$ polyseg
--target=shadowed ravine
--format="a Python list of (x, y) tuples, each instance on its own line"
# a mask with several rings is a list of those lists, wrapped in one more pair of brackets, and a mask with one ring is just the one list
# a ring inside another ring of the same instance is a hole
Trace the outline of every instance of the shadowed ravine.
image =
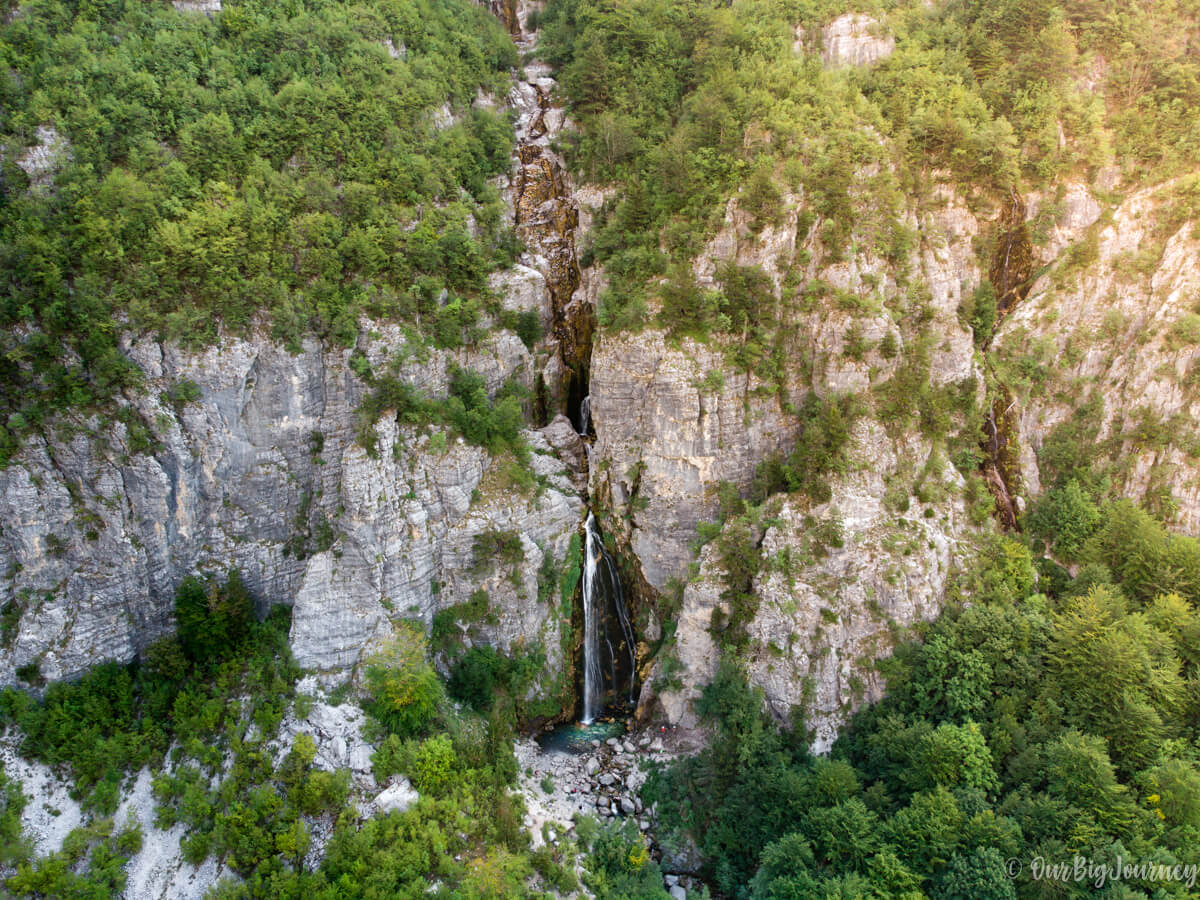
[(632, 707), (636, 700), (634, 692), (634, 673), (636, 669), (636, 643), (617, 568), (611, 556), (605, 549), (593, 515), (589, 512), (585, 527), (585, 555), (582, 582), (582, 598), (584, 614), (583, 668), (584, 672), (582, 723), (591, 724), (610, 705)]
[[(531, 59), (516, 73), (508, 103), (516, 114), (514, 160), (511, 182), (512, 222), (528, 252), (521, 262), (536, 268), (545, 278), (550, 310), (550, 331), (547, 342), (549, 358), (542, 371), (547, 396), (537, 398), (539, 409), (566, 414), (586, 441), (590, 426), (588, 390), (595, 312), (585, 298), (576, 294), (582, 280), (574, 246), (580, 215), (563, 162), (549, 146), (565, 125), (565, 111), (553, 102), (557, 85), (545, 63)], [(587, 725), (609, 712), (635, 706), (636, 639), (615, 560), (604, 547), (595, 517), (590, 511), (583, 526), (584, 563), (580, 586), (582, 611), (580, 714)], [(506, 26), (521, 52), (528, 54), (536, 49), (536, 34), (524, 31), (527, 11), (514, 2), (496, 2), (490, 8)]]

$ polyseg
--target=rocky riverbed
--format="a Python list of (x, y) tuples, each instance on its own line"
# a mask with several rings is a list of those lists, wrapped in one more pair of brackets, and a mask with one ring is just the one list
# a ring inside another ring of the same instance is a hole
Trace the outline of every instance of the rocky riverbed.
[(656, 807), (645, 807), (639, 794), (653, 766), (668, 762), (695, 749), (684, 745), (685, 736), (672, 730), (647, 730), (588, 742), (586, 748), (575, 752), (557, 747), (543, 748), (535, 738), (521, 738), (514, 747), (520, 768), (519, 787), (527, 807), (525, 823), (535, 847), (573, 837), (577, 820), (590, 814), (602, 821), (632, 819), (649, 842), (653, 859), (659, 862), (665, 874), (665, 886), (675, 900), (684, 900), (692, 890), (699, 891), (702, 883), (695, 877), (700, 860), (690, 848), (663, 847), (657, 837)]

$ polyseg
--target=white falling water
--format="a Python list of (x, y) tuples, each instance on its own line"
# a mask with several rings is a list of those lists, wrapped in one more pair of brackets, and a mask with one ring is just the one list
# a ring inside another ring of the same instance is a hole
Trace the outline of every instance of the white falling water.
[(585, 554), (582, 584), (584, 615), (584, 632), (583, 653), (584, 657), (583, 724), (591, 724), (603, 710), (606, 693), (604, 672), (606, 660), (609, 668), (609, 683), (615, 691), (619, 690), (617, 658), (619, 651), (613, 646), (606, 620), (611, 604), (629, 662), (629, 702), (635, 701), (633, 679), (636, 660), (634, 635), (615, 563), (604, 547), (593, 514), (589, 511), (585, 527)]
[(584, 665), (583, 724), (591, 724), (602, 706), (603, 680), (600, 658), (600, 636), (603, 614), (603, 599), (596, 583), (597, 566), (600, 555), (603, 549), (596, 529), (594, 515), (589, 511), (585, 528), (585, 557), (582, 584), (584, 620), (584, 638), (583, 647)]
[(580, 407), (580, 420), (578, 433), (585, 436), (588, 434), (590, 423), (590, 394), (582, 399)]

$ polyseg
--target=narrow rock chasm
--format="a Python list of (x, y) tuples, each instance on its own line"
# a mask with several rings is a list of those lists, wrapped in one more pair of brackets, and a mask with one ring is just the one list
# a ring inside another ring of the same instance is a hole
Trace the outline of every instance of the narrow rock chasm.
[[(997, 380), (997, 389), (990, 399), (980, 444), (984, 454), (982, 473), (995, 501), (997, 521), (1007, 530), (1019, 530), (1021, 475), (1019, 456), (1019, 427), (1015, 401), (1006, 385)], [(1027, 211), (1025, 201), (1014, 191), (1004, 204), (997, 225), (999, 233), (988, 276), (996, 292), (996, 332), (1000, 320), (1012, 312), (1026, 297), (1031, 289), (1034, 273), (1031, 237), (1026, 219)], [(982, 350), (987, 354), (991, 340), (990, 335)], [(989, 366), (990, 373), (995, 377), (994, 369)]]
[[(555, 102), (556, 83), (548, 66), (534, 58), (515, 73), (509, 103), (516, 115), (514, 162), (510, 191), (514, 226), (527, 251), (521, 262), (537, 270), (545, 278), (549, 325), (546, 343), (547, 360), (538, 376), (533, 415), (542, 420), (564, 413), (586, 442), (594, 434), (588, 400), (593, 338), (596, 322), (594, 307), (578, 292), (582, 278), (576, 252), (576, 234), (580, 221), (579, 210), (565, 166), (551, 145), (565, 124), (565, 113)], [(585, 718), (632, 714), (635, 698), (637, 644), (616, 561), (603, 546), (595, 517), (589, 514), (580, 527), (584, 550), (584, 570), (579, 592), (579, 613), (573, 616), (575, 672), (580, 711)], [(531, 54), (536, 50), (536, 33), (525, 30), (528, 10), (511, 0), (492, 2), (492, 11), (505, 23), (522, 53)]]

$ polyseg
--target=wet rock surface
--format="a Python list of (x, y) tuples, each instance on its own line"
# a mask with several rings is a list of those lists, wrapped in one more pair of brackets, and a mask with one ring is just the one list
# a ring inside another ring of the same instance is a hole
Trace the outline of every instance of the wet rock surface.
[[(504, 194), (513, 215), (513, 223), (527, 249), (520, 264), (539, 273), (544, 281), (549, 311), (547, 350), (549, 358), (542, 370), (542, 378), (550, 394), (551, 412), (566, 412), (586, 396), (596, 312), (586, 293), (578, 292), (582, 279), (576, 253), (576, 237), (580, 224), (580, 208), (562, 158), (552, 149), (554, 141), (567, 125), (565, 112), (556, 96), (557, 84), (546, 64), (533, 58), (516, 73), (507, 103), (516, 116), (516, 158)], [(536, 34), (523, 30), (530, 11), (525, 4), (517, 4), (512, 0), (497, 0), (492, 5), (513, 3), (513, 11), (499, 10), (500, 18), (508, 25), (520, 50), (529, 53), (536, 51)]]

